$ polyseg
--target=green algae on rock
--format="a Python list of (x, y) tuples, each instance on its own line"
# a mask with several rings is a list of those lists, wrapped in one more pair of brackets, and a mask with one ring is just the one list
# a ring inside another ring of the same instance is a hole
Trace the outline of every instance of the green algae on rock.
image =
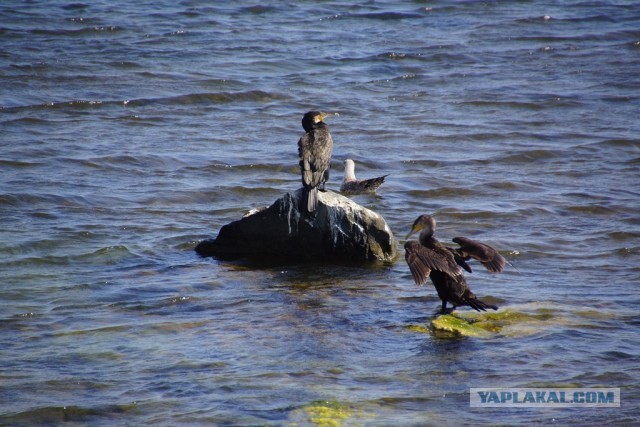
[(430, 332), (436, 334), (446, 334), (457, 336), (486, 338), (497, 335), (506, 336), (523, 336), (537, 333), (541, 328), (554, 323), (551, 315), (547, 313), (531, 314), (508, 309), (495, 312), (481, 312), (462, 311), (438, 316), (431, 321), (428, 326), (416, 325), (407, 326), (409, 330), (422, 333)]
[(366, 412), (356, 404), (337, 400), (317, 400), (309, 403), (296, 409), (289, 414), (289, 418), (286, 425), (290, 427), (303, 426), (326, 427), (340, 427), (348, 425), (366, 425), (377, 417), (375, 413)]
[(458, 317), (478, 327), (495, 334), (499, 334), (503, 336), (523, 336), (537, 333), (540, 329), (552, 323), (553, 314), (545, 313), (536, 314), (532, 313), (527, 313), (506, 309), (501, 311), (493, 313), (475, 313), (467, 312), (455, 313)]
[(305, 407), (305, 412), (307, 413), (309, 421), (314, 425), (318, 427), (338, 427), (342, 426), (344, 421), (352, 417), (354, 414), (353, 410), (347, 405), (334, 401), (318, 401), (320, 402), (315, 402)]
[(432, 320), (431, 323), (432, 328), (436, 331), (443, 331), (452, 333), (463, 336), (480, 337), (486, 337), (490, 335), (490, 331), (482, 327), (477, 326), (473, 323), (469, 323), (465, 319), (447, 314), (445, 315), (441, 315)]

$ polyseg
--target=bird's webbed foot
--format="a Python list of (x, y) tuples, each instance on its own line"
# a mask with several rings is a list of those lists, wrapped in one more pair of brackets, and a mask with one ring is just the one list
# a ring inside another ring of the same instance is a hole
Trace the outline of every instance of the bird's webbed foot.
[(451, 314), (456, 308), (456, 306), (452, 306), (451, 308), (447, 308), (447, 302), (445, 301), (443, 301), (441, 308), (440, 314)]

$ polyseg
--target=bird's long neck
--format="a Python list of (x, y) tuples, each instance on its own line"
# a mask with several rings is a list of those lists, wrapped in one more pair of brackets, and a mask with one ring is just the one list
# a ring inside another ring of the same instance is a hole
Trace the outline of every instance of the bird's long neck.
[(425, 230), (420, 233), (419, 237), (419, 241), (423, 246), (430, 247), (439, 246), (440, 244), (437, 239), (433, 236), (433, 231), (431, 230)]
[(328, 131), (328, 126), (326, 123), (322, 122), (318, 122), (314, 124), (313, 127), (314, 130), (318, 130), (323, 129)]
[(309, 132), (319, 128), (325, 123), (321, 122), (314, 122), (311, 120), (306, 120), (302, 122), (303, 129), (304, 127), (305, 132)]
[(348, 161), (345, 165), (344, 177), (343, 181), (346, 182), (356, 181), (354, 164), (349, 162)]

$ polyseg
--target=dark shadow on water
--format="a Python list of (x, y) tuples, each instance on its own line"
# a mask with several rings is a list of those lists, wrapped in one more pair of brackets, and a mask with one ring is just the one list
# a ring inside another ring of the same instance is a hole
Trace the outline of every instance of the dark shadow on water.
[(382, 271), (388, 269), (394, 263), (384, 262), (353, 262), (336, 260), (332, 261), (322, 260), (314, 261), (303, 259), (291, 259), (273, 255), (259, 255), (247, 257), (202, 257), (205, 258), (210, 258), (232, 268), (244, 269), (267, 270), (283, 270), (291, 268), (298, 270), (307, 271), (311, 273), (316, 273), (326, 271), (331, 271), (337, 268), (353, 269), (355, 271), (359, 270), (374, 271)]

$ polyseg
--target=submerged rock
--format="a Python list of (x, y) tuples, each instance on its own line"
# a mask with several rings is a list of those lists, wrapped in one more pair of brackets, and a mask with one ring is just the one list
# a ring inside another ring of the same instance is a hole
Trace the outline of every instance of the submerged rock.
[(415, 332), (432, 333), (438, 336), (458, 337), (460, 336), (485, 338), (498, 335), (512, 337), (531, 335), (545, 330), (554, 325), (562, 324), (562, 319), (555, 319), (547, 313), (528, 313), (506, 309), (494, 312), (456, 311), (451, 314), (439, 315), (431, 321), (428, 326), (416, 325), (410, 325), (408, 329)]
[(277, 200), (268, 208), (249, 213), (241, 219), (223, 226), (215, 239), (206, 240), (197, 245), (195, 249), (200, 255), (230, 259), (248, 257), (271, 257), (295, 260), (327, 260), (343, 262), (390, 261), (397, 257), (396, 240), (382, 216), (357, 204), (350, 199), (330, 191), (319, 193), (318, 207), (313, 218), (300, 211), (302, 188), (294, 193), (289, 193)]
[(297, 426), (336, 427), (356, 425), (367, 425), (376, 420), (376, 414), (367, 412), (361, 408), (359, 404), (334, 400), (320, 400), (312, 402), (294, 410), (289, 413), (288, 422), (284, 425)]
[(344, 422), (353, 417), (354, 413), (353, 409), (347, 405), (332, 401), (320, 401), (306, 406), (305, 409), (308, 415), (308, 420), (314, 425), (320, 427), (338, 427), (344, 425)]

